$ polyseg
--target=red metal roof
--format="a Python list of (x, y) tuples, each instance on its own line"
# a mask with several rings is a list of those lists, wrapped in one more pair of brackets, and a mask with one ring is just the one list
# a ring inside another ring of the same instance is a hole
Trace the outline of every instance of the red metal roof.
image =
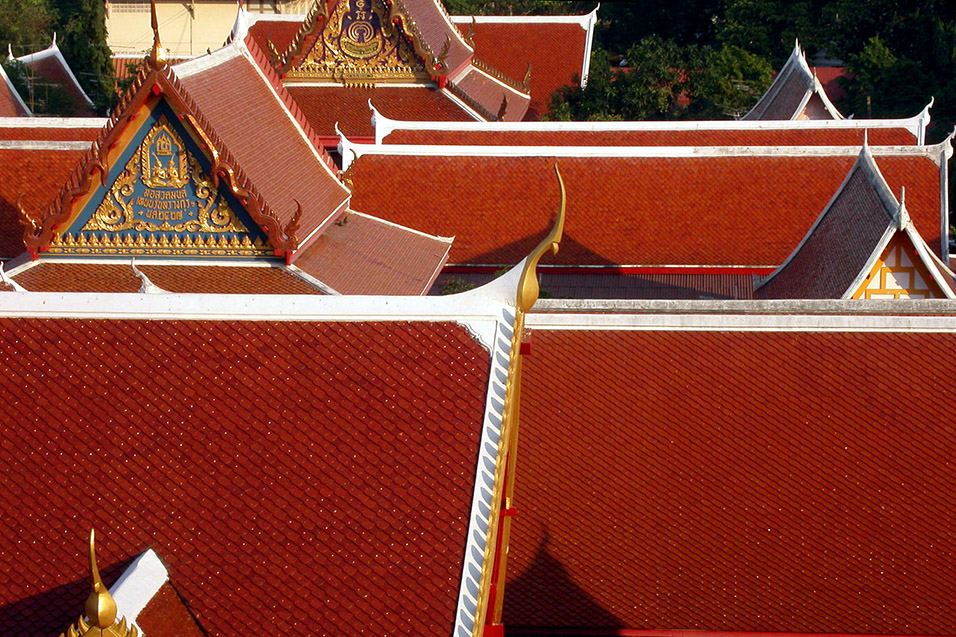
[(529, 626), (821, 633), (952, 634), (956, 629), (951, 583), (956, 579), (956, 505), (949, 493), (956, 478), (952, 413), (956, 399), (951, 362), (956, 333), (557, 331), (534, 330), (532, 354), (524, 361), (521, 426), (515, 493), (518, 516), (512, 530), (504, 620), (509, 627)]
[[(824, 146), (862, 146), (864, 139), (864, 128), (834, 128), (830, 129), (680, 130), (581, 131), (565, 130), (538, 131), (462, 130), (394, 130), (382, 140), (389, 144), (428, 145), (546, 146)], [(903, 127), (867, 129), (868, 141), (872, 146), (887, 145), (914, 146), (917, 138)]]
[[(352, 208), (435, 235), (455, 237), (449, 264), (514, 264), (529, 253), (548, 229), (559, 198), (553, 179), (553, 164), (558, 163), (567, 187), (568, 213), (563, 243), (554, 263), (561, 265), (703, 265), (777, 266), (792, 252), (843, 181), (856, 157), (812, 156), (610, 157), (538, 157), (468, 156), (444, 157), (368, 154), (355, 161), (349, 171), (354, 191)], [(918, 231), (934, 249), (940, 249), (940, 168), (927, 156), (879, 156), (876, 161), (894, 193), (906, 185), (907, 205)]]
[[(322, 294), (317, 288), (281, 268), (244, 266), (178, 265), (159, 265), (137, 264), (137, 268), (155, 285), (169, 292), (185, 293), (236, 294)], [(75, 263), (46, 260), (11, 277), (28, 291), (45, 292), (99, 292), (134, 293), (139, 291), (142, 281), (135, 274), (129, 263)]]
[(0, 587), (0, 629), (5, 633), (57, 634), (76, 618), (89, 591), (83, 536), (94, 525), (99, 539), (98, 556), (108, 586), (123, 568), (108, 569), (152, 547), (167, 565), (175, 587), (207, 634), (236, 634), (266, 624), (276, 633), (450, 635), (457, 602), (490, 365), (489, 354), (460, 324), (448, 323), (67, 320), (3, 319), (0, 324), (0, 396), (6, 408), (0, 452), (0, 507), (0, 567), (18, 575)]
[(18, 198), (23, 195), (22, 204), (27, 211), (46, 210), (57, 196), (78, 162), (85, 156), (85, 151), (8, 149), (0, 149), (0, 258), (13, 258), (24, 252), (23, 234), (16, 205)]
[[(475, 24), (474, 39), (476, 57), (487, 62), (508, 76), (519, 80), (524, 77), (528, 64), (532, 64), (532, 74), (530, 80), (531, 102), (524, 119), (537, 120), (549, 112), (551, 95), (561, 86), (570, 85), (580, 79), (584, 61), (587, 31), (577, 24), (569, 23), (504, 23), (480, 22)], [(465, 18), (458, 18), (456, 22), (460, 30), (466, 33), (471, 22), (459, 22)]]
[(349, 137), (374, 137), (374, 131), (371, 124), (372, 113), (368, 106), (369, 102), (380, 112), (388, 118), (417, 121), (473, 121), (472, 117), (442, 92), (434, 88), (424, 87), (377, 87), (373, 88), (328, 86), (300, 86), (290, 83), (286, 87), (315, 131), (320, 135), (338, 140), (333, 126), (338, 123), (341, 131)]
[(346, 213), (303, 252), (296, 255), (295, 265), (341, 294), (366, 294), (421, 295), (427, 293), (445, 261), (451, 246), (451, 241), (426, 235), (361, 214)]
[[(215, 132), (236, 159), (243, 171), (278, 217), (283, 227), (290, 222), (300, 203), (302, 208), (299, 236), (305, 238), (346, 201), (349, 192), (324, 165), (326, 158), (318, 153), (307, 138), (313, 134), (304, 119), (299, 122), (284, 100), (292, 101), (275, 76), (273, 83), (262, 77), (255, 62), (244, 55), (237, 53), (216, 63), (187, 74), (181, 64), (177, 75), (191, 98), (195, 101)], [(253, 131), (269, 131), (269, 135), (253, 134)]]

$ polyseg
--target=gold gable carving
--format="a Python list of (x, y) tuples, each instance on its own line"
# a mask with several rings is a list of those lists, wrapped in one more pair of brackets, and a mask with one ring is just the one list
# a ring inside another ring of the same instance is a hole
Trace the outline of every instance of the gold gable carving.
[(381, 0), (340, 0), (322, 30), (321, 35), (302, 61), (286, 75), (288, 79), (330, 80), (343, 82), (347, 85), (367, 85), (382, 81), (426, 81), (431, 78), (407, 38), (390, 23), (387, 9)]

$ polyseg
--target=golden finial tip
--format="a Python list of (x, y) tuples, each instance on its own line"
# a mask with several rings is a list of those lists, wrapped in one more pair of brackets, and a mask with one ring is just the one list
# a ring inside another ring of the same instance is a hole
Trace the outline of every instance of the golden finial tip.
[(92, 585), (93, 589), (85, 604), (85, 613), (92, 624), (100, 628), (107, 628), (115, 622), (117, 614), (117, 607), (115, 601), (103, 583), (97, 566), (95, 552), (95, 532), (91, 528), (89, 553)]
[(168, 63), (166, 52), (162, 47), (160, 39), (156, 5), (155, 0), (150, 0), (151, 20), (151, 26), (153, 33), (153, 45), (148, 58), (148, 62), (151, 67), (156, 70), (160, 70), (166, 67)]
[(560, 190), (560, 203), (555, 222), (550, 232), (532, 252), (527, 258), (518, 286), (516, 304), (519, 311), (526, 312), (530, 310), (537, 300), (540, 292), (537, 279), (536, 268), (540, 259), (550, 250), (553, 254), (557, 254), (564, 227), (566, 206), (566, 196), (565, 185), (556, 163), (554, 167)]

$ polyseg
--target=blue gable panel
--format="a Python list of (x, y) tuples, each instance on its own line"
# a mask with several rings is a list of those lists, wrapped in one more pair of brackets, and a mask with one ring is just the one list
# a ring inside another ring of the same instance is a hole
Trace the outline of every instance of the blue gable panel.
[(87, 203), (66, 229), (56, 237), (45, 253), (52, 256), (98, 255), (115, 257), (156, 256), (179, 258), (205, 257), (249, 259), (275, 258), (267, 236), (223, 182), (218, 189), (212, 185), (209, 161), (170, 107), (161, 99), (136, 132), (109, 171), (105, 187), (99, 185)]

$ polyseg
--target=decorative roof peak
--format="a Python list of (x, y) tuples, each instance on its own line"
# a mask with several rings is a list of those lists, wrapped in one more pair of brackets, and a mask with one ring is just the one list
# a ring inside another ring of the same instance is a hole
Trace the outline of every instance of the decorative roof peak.
[(151, 22), (151, 27), (153, 34), (153, 41), (152, 48), (148, 57), (147, 61), (150, 67), (156, 70), (164, 69), (168, 65), (168, 61), (166, 53), (162, 46), (160, 38), (156, 5), (155, 0), (150, 0)]
[(81, 616), (77, 621), (76, 626), (70, 626), (64, 637), (137, 637), (138, 629), (133, 626), (128, 628), (125, 617), (117, 622), (117, 604), (103, 582), (98, 569), (95, 554), (95, 532), (91, 528), (89, 552), (92, 591), (85, 604), (85, 617)]
[(537, 300), (540, 292), (536, 269), (541, 258), (550, 250), (552, 254), (557, 254), (562, 236), (565, 221), (566, 201), (566, 189), (557, 164), (554, 167), (560, 190), (560, 202), (554, 225), (549, 233), (530, 254), (524, 264), (518, 286), (516, 300), (516, 306), (519, 311), (529, 312)]

